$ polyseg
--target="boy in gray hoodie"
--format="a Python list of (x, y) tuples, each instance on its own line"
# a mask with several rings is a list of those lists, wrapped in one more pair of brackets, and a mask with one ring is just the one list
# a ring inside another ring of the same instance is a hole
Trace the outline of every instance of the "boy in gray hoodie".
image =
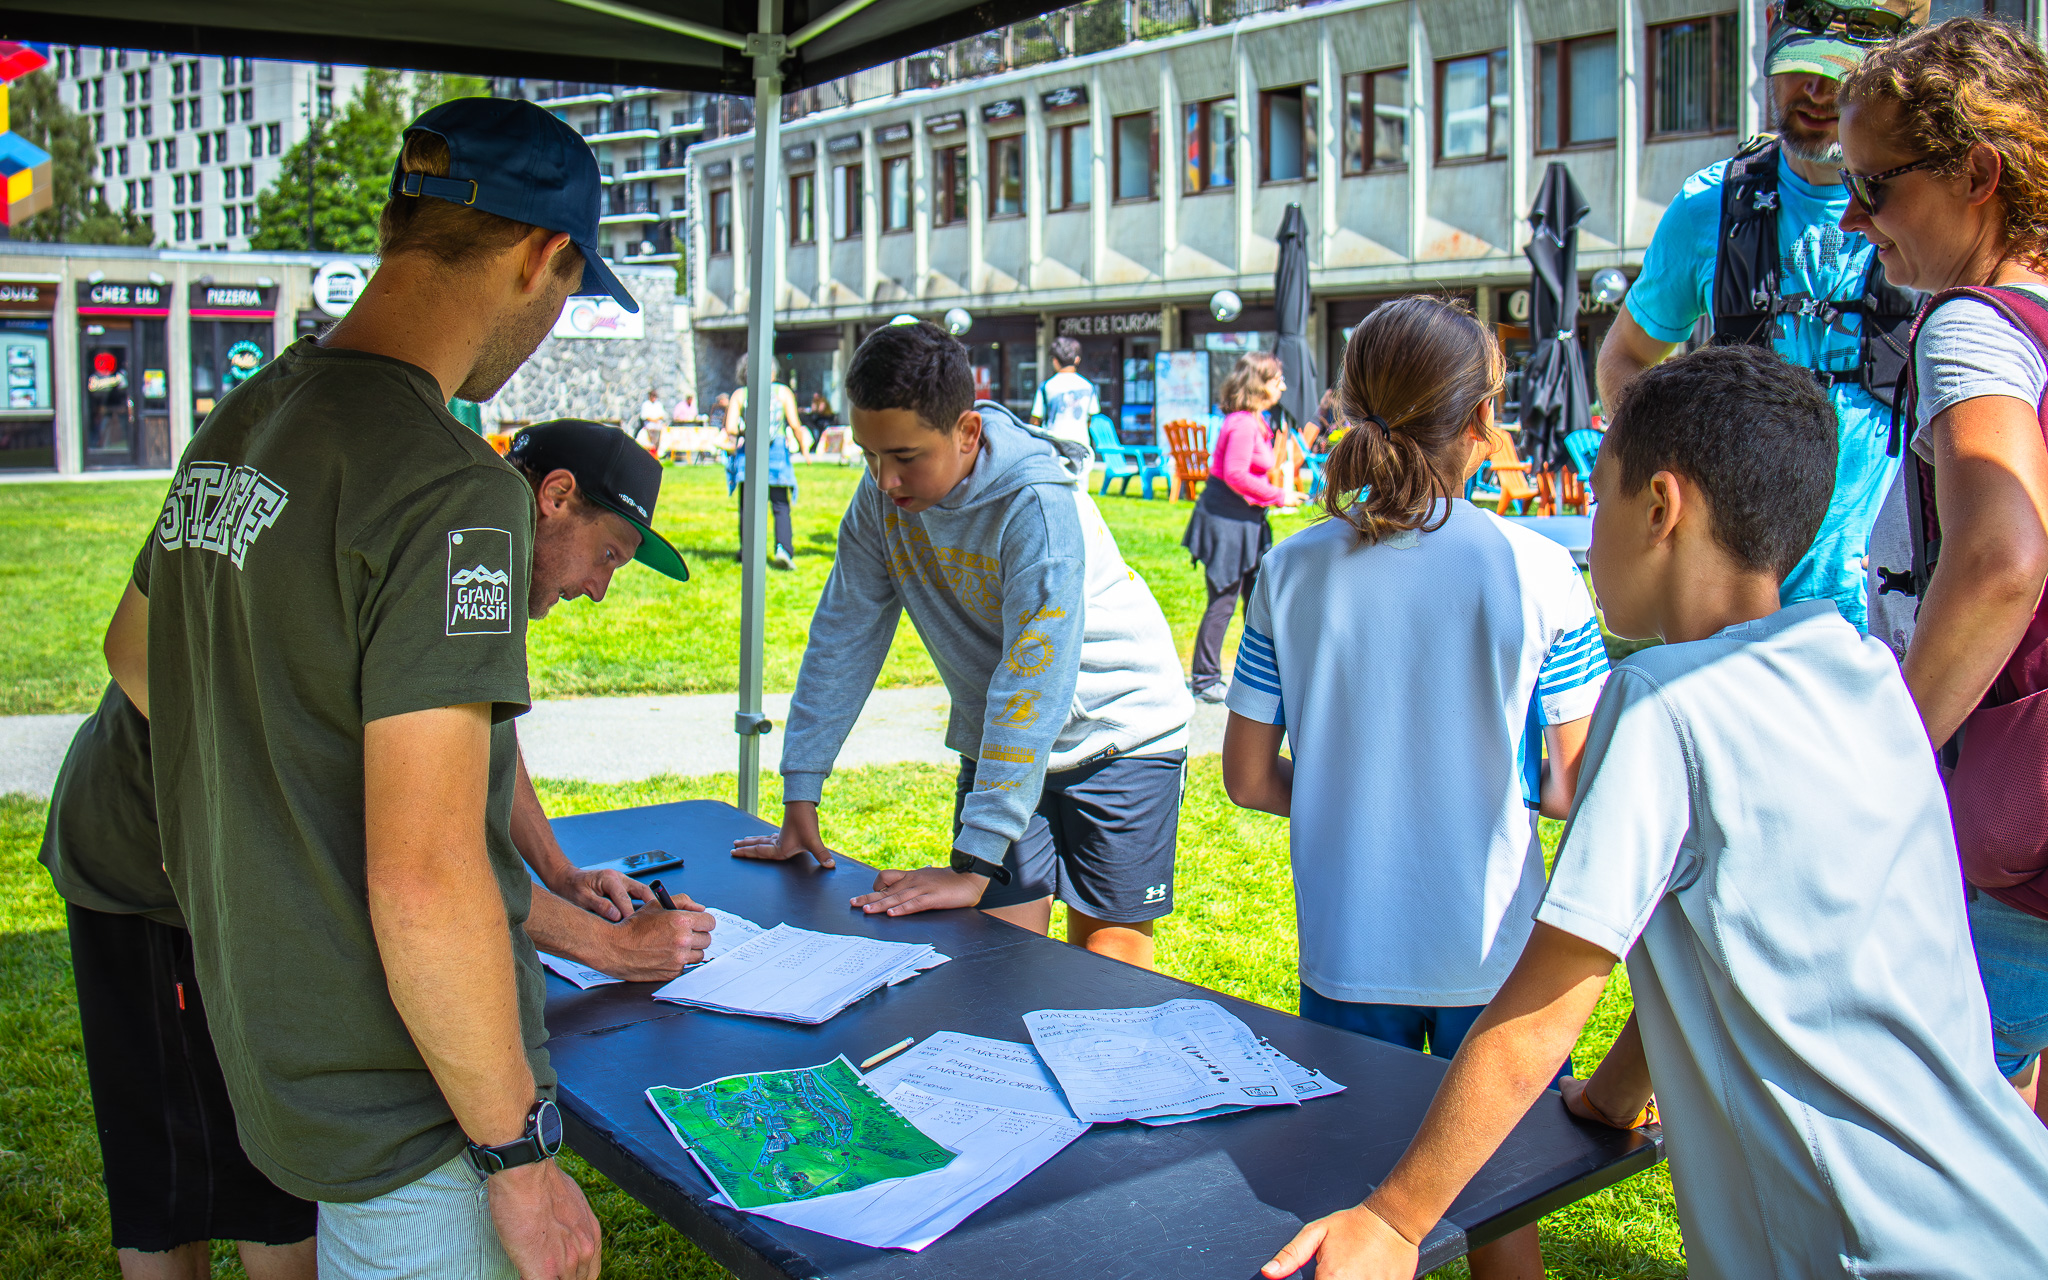
[(933, 324), (886, 325), (865, 339), (846, 374), (853, 433), (869, 467), (842, 520), (834, 569), (817, 607), (790, 712), (782, 760), (785, 808), (780, 834), (735, 842), (735, 855), (786, 860), (807, 853), (828, 868), (835, 857), (820, 839), (817, 811), (825, 780), (884, 663), (902, 611), (908, 611), (952, 697), (947, 746), (961, 753), (951, 865), (879, 873), (873, 892), (851, 899), (867, 912), (893, 915), (970, 905), (1044, 934), (1054, 896), (1069, 904), (1068, 941), (1149, 967), (1153, 921), (1171, 912), (1173, 863), (1191, 704), (1169, 627), (1144, 581), (1126, 565), (1086, 490), (1088, 450), (1026, 426), (998, 404), (974, 402), (966, 349)]

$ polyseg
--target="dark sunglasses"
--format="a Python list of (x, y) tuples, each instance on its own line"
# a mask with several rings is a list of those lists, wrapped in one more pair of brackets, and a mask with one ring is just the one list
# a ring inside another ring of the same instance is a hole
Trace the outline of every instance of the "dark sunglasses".
[(1912, 26), (1907, 18), (1891, 10), (1872, 7), (1843, 7), (1825, 0), (1786, 0), (1780, 11), (1781, 19), (1790, 26), (1818, 35), (1827, 34), (1839, 24), (1839, 29), (1834, 34), (1852, 41), (1864, 43), (1881, 43), (1905, 33)]
[(1860, 175), (1844, 169), (1838, 172), (1852, 199), (1862, 207), (1867, 214), (1874, 216), (1880, 211), (1884, 201), (1885, 184), (1890, 180), (1905, 173), (1934, 166), (1938, 161), (1932, 157), (1928, 157), (1872, 175)]

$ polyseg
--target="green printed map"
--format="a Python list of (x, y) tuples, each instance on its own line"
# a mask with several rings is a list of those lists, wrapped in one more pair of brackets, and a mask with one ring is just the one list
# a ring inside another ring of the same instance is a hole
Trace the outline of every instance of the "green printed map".
[(685, 1090), (659, 1086), (646, 1090), (648, 1099), (736, 1207), (754, 1208), (843, 1192), (944, 1167), (955, 1155), (923, 1134), (869, 1087), (844, 1057), (805, 1069), (735, 1075)]

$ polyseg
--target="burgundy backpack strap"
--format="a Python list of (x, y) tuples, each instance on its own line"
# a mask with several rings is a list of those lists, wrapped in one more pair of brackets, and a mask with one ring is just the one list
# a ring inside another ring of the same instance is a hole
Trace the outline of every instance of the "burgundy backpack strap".
[[(2044, 596), (2027, 628), (1984, 700), (1984, 706), (2003, 706), (2048, 688), (2048, 594)], [(2048, 302), (2028, 289), (2011, 286), (1949, 290), (1937, 295), (1928, 310), (1950, 296), (1968, 296), (1987, 305), (2032, 342), (2048, 366)], [(2037, 419), (2048, 441), (2048, 387), (2037, 405)]]

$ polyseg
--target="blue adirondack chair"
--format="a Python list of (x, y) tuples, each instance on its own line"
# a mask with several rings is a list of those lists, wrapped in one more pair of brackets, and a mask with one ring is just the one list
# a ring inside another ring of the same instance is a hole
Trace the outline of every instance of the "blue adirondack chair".
[(1110, 419), (1106, 415), (1096, 414), (1091, 417), (1089, 427), (1091, 445), (1104, 466), (1104, 478), (1100, 494), (1107, 496), (1111, 480), (1121, 480), (1119, 494), (1127, 494), (1129, 481), (1133, 478), (1140, 478), (1144, 498), (1149, 501), (1153, 497), (1152, 485), (1155, 478), (1164, 479), (1166, 475), (1158, 449), (1150, 446), (1129, 446), (1121, 442)]
[(1329, 451), (1317, 452), (1310, 451), (1299, 428), (1290, 425), (1289, 429), (1294, 444), (1302, 456), (1302, 470), (1308, 474), (1310, 481), (1306, 496), (1311, 499), (1318, 497), (1324, 486), (1324, 468), (1329, 456)]

